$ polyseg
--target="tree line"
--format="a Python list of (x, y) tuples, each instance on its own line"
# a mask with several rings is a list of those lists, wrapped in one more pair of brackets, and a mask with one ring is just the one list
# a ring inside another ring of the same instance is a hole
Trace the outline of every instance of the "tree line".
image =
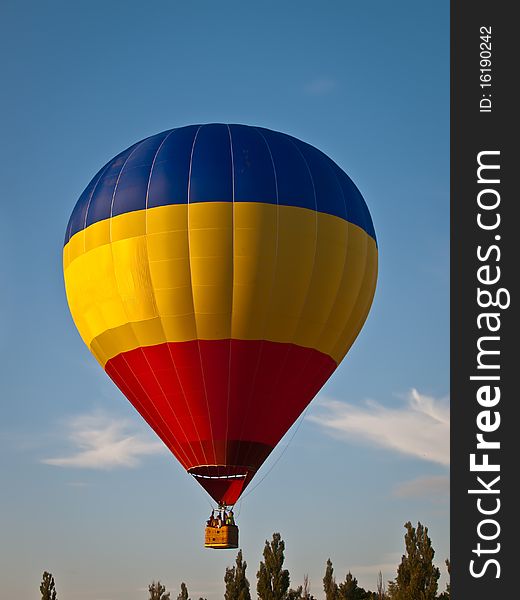
[[(329, 557), (326, 563), (323, 581), (324, 600), (450, 600), (450, 584), (439, 594), (438, 585), (440, 570), (432, 563), (435, 553), (428, 535), (428, 529), (419, 522), (416, 528), (408, 521), (404, 526), (406, 530), (405, 537), (405, 552), (398, 567), (396, 577), (385, 585), (380, 571), (376, 583), (376, 591), (366, 590), (359, 585), (355, 576), (349, 571), (342, 582), (337, 583), (332, 562)], [(257, 579), (256, 589), (258, 600), (317, 600), (310, 592), (309, 576), (304, 576), (303, 583), (294, 589), (290, 587), (290, 572), (284, 568), (285, 554), (285, 543), (279, 533), (274, 533), (271, 541), (266, 540), (263, 552), (263, 557), (256, 575)], [(224, 600), (252, 600), (249, 580), (246, 575), (247, 563), (243, 558), (242, 550), (238, 550), (234, 566), (226, 568), (224, 579), (225, 588)], [(42, 600), (58, 600), (53, 575), (45, 570), (40, 587)], [(160, 581), (152, 581), (148, 588), (148, 600), (171, 600), (171, 594)], [(187, 586), (183, 581), (176, 600), (190, 600)], [(449, 575), (450, 563), (447, 558), (446, 565)]]

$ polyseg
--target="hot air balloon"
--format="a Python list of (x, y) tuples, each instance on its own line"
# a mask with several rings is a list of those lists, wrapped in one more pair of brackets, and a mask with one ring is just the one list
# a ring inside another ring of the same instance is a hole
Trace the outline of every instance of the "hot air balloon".
[[(356, 186), (341, 168), (318, 149), (287, 134), (245, 125), (205, 124), (170, 129), (134, 144), (107, 163), (94, 177), (76, 203), (67, 227), (63, 255), (65, 287), (71, 314), (84, 342), (113, 381), (183, 466), (217, 503), (221, 512), (235, 504), (269, 454), (338, 366), (356, 338), (370, 310), (377, 279), (377, 242), (369, 210)], [(230, 527), (206, 529), (207, 547), (237, 547), (239, 534)]]

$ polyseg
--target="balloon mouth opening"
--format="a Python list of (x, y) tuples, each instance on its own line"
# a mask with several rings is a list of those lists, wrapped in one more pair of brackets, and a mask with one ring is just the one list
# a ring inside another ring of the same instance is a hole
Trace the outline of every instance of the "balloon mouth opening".
[(191, 468), (188, 472), (197, 479), (210, 479), (217, 480), (240, 479), (246, 479), (252, 472), (252, 470), (242, 466), (220, 465), (204, 465)]
[(245, 474), (228, 475), (218, 476), (205, 475), (197, 474), (192, 473), (193, 476), (197, 478), (204, 479), (241, 479), (239, 478), (245, 479), (246, 476), (247, 478), (247, 473)]
[(220, 505), (224, 505), (231, 506), (235, 504), (251, 480), (255, 473), (254, 469), (245, 466), (221, 465), (200, 465), (187, 470), (215, 501)]

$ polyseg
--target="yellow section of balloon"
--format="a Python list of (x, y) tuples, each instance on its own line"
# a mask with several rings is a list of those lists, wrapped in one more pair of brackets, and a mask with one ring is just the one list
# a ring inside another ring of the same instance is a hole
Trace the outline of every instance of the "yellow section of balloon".
[(162, 206), (123, 214), (98, 222), (75, 234), (64, 248), (64, 267), (66, 291), (73, 318), (83, 339), (102, 365), (119, 353), (143, 346), (200, 339), (224, 339), (265, 340), (296, 344), (322, 351), (339, 363), (357, 336), (371, 305), (377, 279), (377, 247), (374, 239), (359, 227), (338, 217), (303, 208), (251, 202), (204, 202)]

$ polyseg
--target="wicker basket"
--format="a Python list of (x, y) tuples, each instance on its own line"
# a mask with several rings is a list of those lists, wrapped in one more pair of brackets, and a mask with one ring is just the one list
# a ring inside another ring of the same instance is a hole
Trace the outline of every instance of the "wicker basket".
[(238, 548), (238, 527), (235, 525), (224, 525), (220, 527), (207, 526), (205, 530), (205, 547), (219, 549), (231, 549)]

